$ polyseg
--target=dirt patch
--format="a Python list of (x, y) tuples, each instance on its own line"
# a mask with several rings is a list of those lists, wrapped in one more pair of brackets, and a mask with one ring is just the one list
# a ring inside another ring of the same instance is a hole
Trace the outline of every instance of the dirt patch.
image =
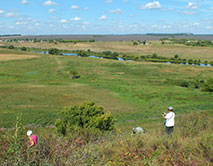
[(26, 59), (39, 57), (36, 55), (25, 55), (11, 54), (0, 54), (0, 61), (6, 61), (13, 60)]

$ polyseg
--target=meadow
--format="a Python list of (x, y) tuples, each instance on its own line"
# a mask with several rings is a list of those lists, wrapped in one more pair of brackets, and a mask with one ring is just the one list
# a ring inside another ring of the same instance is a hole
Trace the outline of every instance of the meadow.
[[(162, 112), (166, 110), (169, 105), (173, 106), (178, 114), (195, 111), (205, 111), (212, 112), (212, 93), (204, 92), (198, 89), (183, 88), (180, 85), (183, 80), (188, 81), (198, 79), (205, 80), (212, 76), (213, 71), (213, 67), (201, 67), (163, 64), (132, 62), (120, 62), (112, 60), (87, 58), (71, 57), (51, 55), (37, 55), (37, 58), (7, 61), (1, 61), (0, 72), (0, 83), (1, 115), (3, 120), (0, 125), (2, 127), (12, 127), (15, 122), (16, 115), (21, 112), (24, 116), (25, 124), (53, 125), (56, 117), (56, 113), (64, 107), (81, 103), (85, 101), (92, 101), (110, 111), (118, 120), (118, 126), (129, 126), (143, 124), (143, 121), (162, 121), (160, 116)], [(80, 75), (80, 79), (72, 79), (72, 72), (75, 71)], [(1, 49), (0, 53), (5, 51), (5, 49)], [(9, 54), (11, 50), (7, 50)], [(12, 56), (10, 53), (8, 57)]]
[[(203, 91), (200, 89), (180, 87), (182, 81), (206, 80), (213, 77), (213, 67), (187, 66), (172, 64), (151, 63), (145, 62), (121, 62), (113, 60), (82, 57), (51, 55), (42, 55), (33, 53), (0, 48), (0, 114), (1, 142), (0, 146), (4, 149), (1, 153), (1, 161), (5, 160), (5, 166), (11, 161), (21, 162), (21, 160), (11, 159), (5, 155), (7, 150), (5, 146), (10, 146), (10, 136), (12, 131), (3, 129), (15, 127), (17, 115), (22, 114), (23, 125), (25, 130), (32, 128), (38, 133), (41, 143), (37, 149), (39, 156), (44, 158), (26, 158), (30, 160), (26, 162), (36, 165), (34, 159), (39, 161), (41, 165), (72, 165), (71, 162), (75, 165), (154, 165), (208, 165), (212, 164), (212, 149), (211, 141), (213, 137), (211, 133), (212, 129), (213, 102), (213, 93)], [(116, 127), (118, 131), (117, 134), (110, 133), (96, 139), (94, 135), (89, 138), (88, 133), (83, 133), (81, 137), (73, 135), (66, 138), (57, 137), (52, 128), (57, 117), (57, 113), (67, 106), (71, 106), (84, 103), (88, 101), (92, 101), (99, 105), (103, 106), (105, 111), (109, 111), (117, 120)], [(117, 45), (113, 42), (109, 43), (95, 43), (96, 47), (88, 43), (77, 44), (72, 48), (72, 44), (64, 45), (54, 45), (47, 43), (41, 45), (26, 43), (25, 46), (43, 48), (77, 49), (89, 49), (93, 48), (97, 51), (109, 50), (134, 54), (148, 53), (142, 48), (147, 46), (134, 46), (129, 43), (124, 43)], [(159, 54), (169, 55), (180, 54), (178, 50), (185, 53), (180, 56), (198, 57), (204, 60), (213, 60), (212, 48), (189, 48), (185, 46), (162, 46), (156, 43), (154, 52), (161, 48)], [(173, 106), (176, 114), (177, 127), (176, 132), (172, 141), (162, 134), (164, 129), (161, 113), (167, 110), (168, 106)], [(136, 126), (141, 126), (147, 130), (147, 135), (140, 137), (130, 137), (131, 129)], [(190, 134), (184, 133), (183, 123), (189, 126), (189, 130)], [(75, 72), (81, 77), (74, 80), (72, 72)], [(31, 152), (27, 151), (25, 146), (26, 157)], [(23, 46), (20, 44), (16, 44), (12, 43), (16, 46)], [(163, 157), (169, 159), (164, 161)], [(28, 58), (23, 59), (22, 55)], [(18, 55), (14, 60), (14, 55)], [(106, 49), (103, 45), (107, 45)], [(186, 50), (191, 53), (189, 55)], [(8, 56), (8, 60), (4, 58)], [(5, 158), (7, 158), (7, 164)]]
[(35, 42), (37, 43), (29, 42), (20, 43), (16, 42), (10, 42), (12, 43), (4, 42), (0, 43), (0, 44), (8, 46), (13, 45), (17, 47), (42, 48), (42, 49), (55, 48), (63, 50), (90, 50), (96, 52), (110, 51), (112, 52), (125, 53), (129, 55), (137, 56), (146, 55), (151, 55), (155, 53), (159, 55), (160, 56), (166, 57), (170, 57), (170, 58), (177, 54), (180, 58), (185, 59), (183, 58), (190, 59), (199, 59), (203, 61), (213, 61), (213, 55), (212, 57), (213, 48), (211, 47), (197, 47), (187, 46), (180, 44), (166, 44), (162, 45), (160, 41), (147, 41), (148, 45), (133, 45), (133, 41), (109, 41), (105, 42), (101, 41), (95, 42), (88, 42), (66, 43), (61, 43)]

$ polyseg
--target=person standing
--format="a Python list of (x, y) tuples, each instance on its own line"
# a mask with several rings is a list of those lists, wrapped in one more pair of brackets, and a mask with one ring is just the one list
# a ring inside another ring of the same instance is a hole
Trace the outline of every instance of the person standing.
[(170, 105), (170, 107), (168, 107), (168, 111), (169, 111), (166, 115), (165, 111), (163, 114), (162, 112), (162, 117), (166, 120), (165, 123), (165, 132), (169, 135), (173, 132), (175, 121), (174, 122), (175, 114), (173, 111), (173, 109)]
[(30, 130), (26, 132), (28, 133), (27, 134), (29, 138), (29, 143), (30, 147), (32, 147), (38, 143), (38, 139), (36, 135), (32, 134), (32, 131)]

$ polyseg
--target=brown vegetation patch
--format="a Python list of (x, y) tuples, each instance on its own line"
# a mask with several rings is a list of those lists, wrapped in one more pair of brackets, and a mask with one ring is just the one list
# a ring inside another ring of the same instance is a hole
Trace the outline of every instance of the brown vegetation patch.
[(11, 54), (0, 54), (0, 61), (6, 61), (13, 60), (26, 59), (39, 57), (36, 55), (25, 55)]
[(167, 68), (166, 68), (162, 69), (160, 69), (160, 72), (164, 72), (171, 73), (175, 71), (168, 70)]

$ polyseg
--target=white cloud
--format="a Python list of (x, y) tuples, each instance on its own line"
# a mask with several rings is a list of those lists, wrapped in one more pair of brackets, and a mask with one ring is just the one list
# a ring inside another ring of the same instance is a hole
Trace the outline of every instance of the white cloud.
[(17, 14), (13, 12), (6, 14), (7, 17), (13, 17), (17, 16)]
[(113, 2), (111, 1), (113, 0), (108, 0), (104, 2), (107, 3), (108, 3), (108, 4)]
[(22, 21), (18, 21), (17, 20), (16, 25), (24, 25), (28, 24), (28, 22)]
[(198, 26), (200, 24), (196, 22), (192, 24), (195, 26)]
[(204, 28), (208, 29), (212, 29), (212, 27), (211, 26), (207, 26)]
[(0, 14), (3, 14), (4, 12), (4, 11), (0, 9)]
[(29, 2), (26, 0), (22, 0), (21, 3), (22, 4), (27, 4)]
[(152, 25), (152, 29), (161, 29), (165, 30), (166, 29), (171, 29), (173, 27), (170, 25)]
[(56, 5), (56, 2), (49, 0), (46, 1), (42, 4), (45, 6)]
[(129, 1), (127, 0), (122, 0), (122, 2), (126, 3), (127, 2)]
[(91, 23), (89, 22), (83, 22), (84, 25), (89, 25)]
[(63, 19), (59, 22), (62, 23), (67, 23), (67, 20), (65, 19)]
[(55, 9), (51, 8), (53, 9), (49, 9), (48, 12), (51, 13), (55, 12)]
[(210, 10), (213, 10), (213, 6), (212, 7), (211, 5)]
[(197, 4), (191, 2), (190, 1), (186, 7), (186, 9), (194, 9), (192, 10), (198, 9), (198, 8)]
[(145, 6), (141, 6), (140, 9), (157, 9), (161, 8), (160, 2), (156, 1), (152, 1), (154, 2), (147, 3)]
[(192, 15), (197, 14), (195, 12), (191, 11), (184, 11), (184, 15)]
[(122, 10), (118, 8), (114, 10), (109, 11), (111, 12), (109, 13), (122, 13)]
[(77, 17), (73, 17), (75, 18), (71, 18), (71, 21), (81, 21), (81, 18)]
[(103, 15), (99, 17), (99, 20), (106, 20), (107, 18), (107, 16), (105, 15)]
[(72, 4), (71, 9), (79, 9), (79, 6), (75, 5), (73, 5)]

